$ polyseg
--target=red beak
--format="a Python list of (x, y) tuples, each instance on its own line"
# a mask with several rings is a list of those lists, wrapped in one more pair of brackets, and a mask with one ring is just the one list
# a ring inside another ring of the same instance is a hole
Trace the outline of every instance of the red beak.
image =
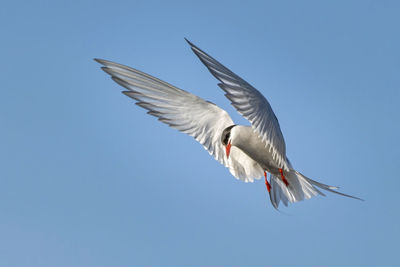
[(226, 154), (227, 158), (229, 158), (231, 146), (231, 142), (229, 142), (226, 146)]

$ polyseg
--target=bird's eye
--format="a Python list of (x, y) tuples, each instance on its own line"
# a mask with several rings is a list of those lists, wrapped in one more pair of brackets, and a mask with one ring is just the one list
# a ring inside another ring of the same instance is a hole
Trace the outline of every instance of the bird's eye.
[(231, 133), (232, 128), (236, 125), (232, 125), (228, 127), (224, 129), (224, 130), (221, 135), (221, 140), (222, 144), (226, 146), (228, 143)]
[(229, 144), (228, 143), (228, 141), (230, 137), (230, 132), (227, 132), (224, 137), (222, 143), (225, 145)]

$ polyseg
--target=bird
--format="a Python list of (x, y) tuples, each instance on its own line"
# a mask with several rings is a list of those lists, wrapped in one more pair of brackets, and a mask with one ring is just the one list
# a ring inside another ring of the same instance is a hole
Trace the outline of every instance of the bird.
[[(311, 179), (294, 169), (286, 154), (286, 144), (278, 120), (266, 98), (255, 88), (229, 69), (185, 38), (191, 49), (214, 77), (219, 81), (218, 85), (224, 92), (233, 107), (246, 119), (250, 122), (251, 126), (235, 124), (227, 112), (212, 102), (208, 101), (139, 70), (107, 60), (95, 58), (94, 60), (102, 65), (101, 69), (110, 76), (118, 84), (126, 89), (122, 93), (134, 100), (137, 105), (147, 110), (148, 114), (154, 116), (167, 125), (191, 136), (201, 144), (215, 159), (228, 168), (231, 174), (237, 179), (247, 182), (253, 182), (264, 177), (271, 204), (277, 210), (281, 201), (286, 207), (290, 203), (295, 203), (319, 195), (325, 196), (321, 189), (351, 198), (363, 200), (359, 198), (339, 192), (337, 187), (324, 184)], [(268, 182), (268, 172), (270, 177)]]

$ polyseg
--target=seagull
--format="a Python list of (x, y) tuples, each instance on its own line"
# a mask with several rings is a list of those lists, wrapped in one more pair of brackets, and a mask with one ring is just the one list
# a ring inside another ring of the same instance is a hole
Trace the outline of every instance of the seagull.
[[(325, 196), (321, 189), (352, 198), (362, 200), (362, 199), (336, 191), (337, 187), (328, 185), (312, 180), (294, 169), (286, 155), (286, 147), (279, 123), (268, 101), (258, 90), (185, 38), (194, 53), (219, 82), (218, 86), (223, 90), (233, 106), (240, 114), (250, 122), (251, 126), (238, 125), (234, 123), (228, 113), (215, 104), (143, 72), (127, 66), (101, 59), (93, 59), (102, 65), (101, 69), (108, 74), (118, 84), (128, 90), (121, 92), (136, 101), (137, 105), (147, 110), (149, 114), (158, 118), (158, 120), (170, 126), (195, 138), (215, 159), (228, 168), (231, 174), (236, 178), (246, 182), (252, 182), (256, 179), (265, 178), (265, 184), (273, 207), (277, 210), (281, 201), (286, 207), (290, 203), (301, 201), (317, 195)], [(268, 182), (268, 172), (271, 176)]]

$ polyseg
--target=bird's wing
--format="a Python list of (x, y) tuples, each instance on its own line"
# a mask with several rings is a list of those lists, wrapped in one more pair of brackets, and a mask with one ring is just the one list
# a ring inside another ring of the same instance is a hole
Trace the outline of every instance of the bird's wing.
[(238, 178), (245, 181), (252, 181), (257, 175), (261, 176), (258, 164), (256, 163), (240, 150), (233, 150), (229, 159), (226, 158), (224, 147), (221, 140), (221, 134), (225, 128), (234, 124), (227, 112), (216, 105), (186, 91), (177, 88), (152, 76), (135, 69), (119, 64), (105, 60), (99, 59), (94, 59), (98, 62), (103, 65), (102, 70), (111, 76), (114, 81), (129, 90), (122, 92), (136, 101), (137, 105), (148, 110), (148, 114), (155, 116), (162, 122), (195, 138), (215, 159), (228, 168), (233, 175)]
[(264, 96), (256, 89), (244, 80), (224, 66), (216, 60), (187, 40), (186, 40), (189, 44), (194, 52), (205, 65), (214, 77), (216, 77), (221, 83), (217, 84), (226, 92), (225, 96), (230, 100), (232, 104), (241, 115), (251, 122), (253, 128), (260, 137), (265, 143), (265, 147), (270, 146), (271, 152), (280, 167), (289, 170), (286, 160), (286, 148), (284, 139), (280, 127), (279, 123), (270, 105)]

